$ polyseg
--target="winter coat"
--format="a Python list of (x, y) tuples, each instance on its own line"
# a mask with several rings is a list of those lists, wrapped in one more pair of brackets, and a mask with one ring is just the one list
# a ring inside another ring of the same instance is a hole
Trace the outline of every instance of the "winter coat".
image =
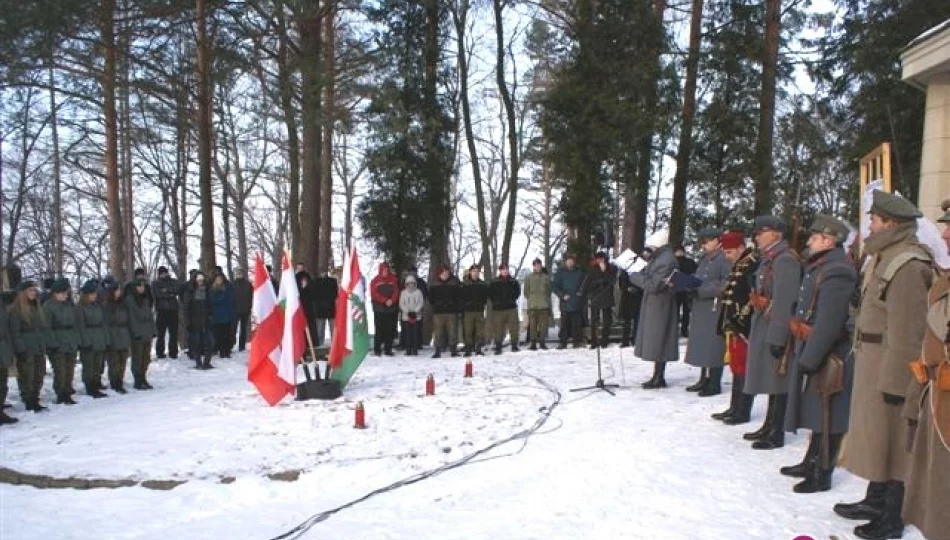
[(334, 319), (336, 310), (336, 300), (339, 292), (337, 280), (329, 276), (312, 280), (310, 287), (314, 290), (315, 310), (315, 317), (321, 319)]
[[(585, 305), (584, 299), (581, 292), (585, 275), (581, 269), (576, 267), (570, 270), (565, 267), (561, 267), (555, 275), (552, 281), (552, 290), (559, 300), (560, 311), (563, 313), (573, 313), (580, 312), (584, 309)], [(566, 296), (570, 296), (568, 300), (563, 299)]]
[(470, 276), (466, 276), (462, 285), (461, 292), (461, 301), (462, 311), (466, 313), (484, 313), (489, 297), (489, 286), (485, 281), (480, 279), (477, 281), (472, 280)]
[(614, 295), (615, 286), (617, 281), (616, 268), (612, 265), (608, 263), (603, 271), (597, 263), (589, 271), (581, 294), (588, 300), (591, 309), (613, 309), (615, 304)]
[(80, 338), (80, 321), (76, 306), (67, 300), (60, 303), (51, 297), (43, 306), (49, 330), (47, 345), (47, 353), (52, 354), (60, 354), (75, 355), (79, 348)]
[(111, 351), (129, 350), (131, 346), (130, 319), (129, 310), (127, 304), (123, 301), (117, 302), (109, 301), (106, 306), (109, 328), (109, 347)]
[[(316, 306), (315, 291), (312, 280), (308, 272), (298, 272), (295, 276), (297, 286), (299, 302), (307, 321), (312, 324), (315, 320), (315, 312)], [(212, 302), (214, 299), (214, 290), (212, 287)]]
[(758, 253), (752, 249), (747, 249), (732, 266), (723, 290), (717, 333), (724, 336), (728, 331), (748, 340), (750, 334), (753, 309), (750, 303), (750, 296), (754, 288), (759, 262)]
[[(6, 309), (0, 306), (0, 367), (7, 368), (13, 365), (14, 359), (14, 353), (12, 340), (10, 332), (10, 319)], [(6, 381), (0, 381), (0, 384), (4, 384)]]
[(656, 362), (667, 362), (679, 360), (677, 307), (673, 290), (666, 281), (676, 268), (676, 261), (671, 247), (667, 245), (655, 250), (646, 266), (641, 271), (630, 274), (630, 279), (633, 284), (643, 289), (644, 293), (637, 331), (635, 355), (644, 360)]
[[(907, 477), (903, 513), (904, 522), (919, 528), (926, 538), (947, 540), (950, 536), (950, 514), (946, 510), (950, 504), (950, 451), (939, 438), (950, 444), (950, 391), (939, 390), (935, 384), (921, 385), (915, 380), (911, 383), (913, 391), (908, 395), (904, 410), (905, 419), (918, 421), (909, 462), (909, 471)], [(945, 374), (950, 370), (950, 353), (946, 345), (950, 328), (950, 273), (945, 272), (934, 284), (930, 292), (925, 335), (921, 357), (926, 365)]]
[(500, 277), (493, 280), (489, 285), (489, 298), (492, 303), (492, 307), (493, 311), (504, 311), (517, 309), (517, 301), (521, 294), (521, 288), (519, 282), (515, 279), (510, 277), (502, 278)]
[(252, 309), (253, 295), (253, 287), (250, 281), (246, 278), (236, 278), (232, 283), (236, 316), (245, 316), (250, 314)]
[(81, 304), (77, 306), (80, 322), (80, 348), (87, 349), (98, 352), (104, 351), (108, 348), (109, 340), (109, 332), (106, 308), (103, 304), (95, 303), (93, 304)]
[(626, 271), (620, 270), (618, 282), (620, 291), (620, 300), (618, 313), (618, 317), (622, 320), (629, 321), (639, 316), (643, 295), (643, 290), (632, 283), (630, 279), (629, 275)]
[(24, 317), (12, 304), (8, 309), (10, 335), (15, 355), (45, 355), (48, 336), (48, 324), (42, 311), (38, 304), (32, 302), (28, 308), (28, 316)]
[(830, 398), (830, 433), (839, 434), (847, 432), (854, 367), (854, 360), (850, 353), (852, 340), (849, 324), (851, 302), (857, 289), (857, 272), (842, 248), (836, 248), (811, 259), (807, 264), (797, 299), (795, 318), (809, 325), (813, 329), (806, 341), (795, 340), (793, 359), (789, 361), (788, 405), (785, 420), (785, 430), (793, 432), (800, 428), (822, 433), (822, 399), (818, 393), (812, 376), (834, 355), (845, 361), (844, 390)]
[[(399, 285), (397, 276), (391, 272), (389, 265), (386, 263), (379, 264), (379, 273), (372, 280), (370, 284), (370, 294), (372, 302), (373, 311), (379, 313), (396, 313), (398, 310)], [(387, 301), (391, 301), (391, 305), (387, 305)], [(383, 275), (385, 270), (386, 275)]]
[[(865, 252), (872, 258), (864, 272), (861, 304), (856, 319), (855, 366), (849, 433), (847, 469), (856, 475), (870, 481), (904, 480), (911, 456), (906, 450), (906, 425), (900, 405), (885, 403), (883, 393), (904, 398), (912, 388), (912, 375), (907, 365), (920, 356), (927, 323), (928, 295), (933, 279), (928, 251), (916, 244), (916, 222), (911, 222), (871, 235), (864, 243)], [(885, 278), (889, 265), (898, 255), (910, 252), (929, 260), (908, 260), (896, 270), (888, 284)]]
[(549, 276), (544, 272), (536, 272), (532, 271), (525, 280), (524, 285), (524, 295), (526, 299), (527, 309), (532, 310), (546, 310), (551, 308), (551, 284)]
[(155, 321), (152, 313), (150, 301), (145, 294), (140, 296), (133, 293), (133, 295), (126, 297), (124, 301), (127, 307), (129, 316), (129, 329), (132, 341), (144, 341), (152, 339), (157, 334)]
[(417, 319), (422, 319), (425, 300), (421, 291), (416, 288), (413, 289), (407, 288), (400, 293), (399, 306), (401, 314), (401, 320), (406, 321), (410, 320), (410, 313), (415, 314)]
[(721, 306), (720, 295), (731, 271), (731, 264), (722, 251), (718, 250), (710, 254), (704, 254), (699, 263), (694, 275), (703, 282), (693, 293), (688, 343), (685, 358), (685, 363), (702, 368), (716, 368), (724, 366), (725, 340), (717, 331)]
[(433, 281), (429, 290), (429, 303), (431, 304), (433, 314), (454, 314), (460, 312), (461, 288), (459, 281), (455, 276), (451, 276), (445, 281), (438, 278)]
[(164, 277), (153, 281), (151, 289), (155, 302), (155, 309), (159, 311), (179, 311), (179, 301), (178, 297), (181, 284), (176, 280), (169, 277)]
[(218, 286), (213, 286), (210, 288), (211, 322), (215, 325), (223, 325), (232, 324), (236, 318), (236, 311), (233, 291), (229, 283)]
[(770, 303), (766, 310), (756, 310), (753, 315), (747, 355), (747, 370), (744, 390), (745, 394), (786, 394), (788, 387), (788, 376), (779, 374), (778, 370), (781, 360), (772, 355), (771, 346), (785, 347), (788, 341), (789, 329), (788, 324), (793, 314), (793, 309), (801, 281), (801, 264), (797, 255), (790, 247), (784, 239), (762, 253), (756, 279), (756, 293), (769, 299)]
[[(151, 285), (145, 282), (143, 297), (144, 296), (150, 309), (154, 307), (155, 303), (155, 299)], [(123, 292), (123, 298), (129, 298), (136, 295), (135, 291), (136, 287), (134, 282), (130, 282), (125, 285)]]
[(210, 330), (212, 311), (209, 286), (204, 285), (200, 287), (193, 285), (185, 293), (182, 305), (184, 322), (189, 332), (198, 332)]

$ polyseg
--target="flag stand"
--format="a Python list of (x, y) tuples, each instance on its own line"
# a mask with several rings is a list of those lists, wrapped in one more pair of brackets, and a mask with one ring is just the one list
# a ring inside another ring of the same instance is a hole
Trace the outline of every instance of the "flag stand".
[[(316, 380), (321, 380), (319, 367), (312, 339), (308, 321), (308, 324), (305, 328), (305, 333), (310, 351), (311, 359), (316, 365), (315, 370)], [(303, 362), (304, 373), (308, 381), (312, 381), (312, 378), (306, 362)]]
[(297, 393), (296, 400), (301, 401), (313, 399), (324, 400), (332, 400), (342, 395), (342, 390), (340, 382), (329, 378), (329, 361), (327, 367), (326, 378), (321, 379), (314, 346), (308, 325), (305, 329), (305, 333), (311, 353), (312, 362), (317, 363), (315, 370), (316, 374), (316, 379), (314, 380), (311, 375), (306, 362), (302, 362), (305, 375), (307, 379), (306, 381), (297, 385)]

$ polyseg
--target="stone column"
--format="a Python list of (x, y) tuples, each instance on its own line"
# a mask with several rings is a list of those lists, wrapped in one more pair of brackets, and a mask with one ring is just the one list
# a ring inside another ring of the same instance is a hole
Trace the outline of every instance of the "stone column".
[(950, 71), (944, 71), (929, 78), (927, 86), (926, 113), (924, 127), (919, 195), (919, 205), (925, 216), (933, 220), (942, 215), (940, 205), (943, 200), (950, 199)]

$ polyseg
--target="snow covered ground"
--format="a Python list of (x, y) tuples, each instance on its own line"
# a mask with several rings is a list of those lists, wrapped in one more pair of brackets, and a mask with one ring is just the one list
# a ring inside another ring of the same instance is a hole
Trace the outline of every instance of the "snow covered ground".
[[(695, 380), (698, 371), (679, 362), (668, 369), (669, 390), (645, 391), (638, 384), (650, 376), (652, 365), (634, 358), (630, 349), (604, 349), (605, 380), (623, 385), (615, 398), (602, 392), (568, 392), (597, 379), (593, 351), (526, 352), (475, 358), (475, 378), (463, 379), (464, 359), (368, 358), (341, 398), (333, 402), (287, 402), (269, 409), (245, 380), (245, 356), (215, 362), (219, 369), (196, 372), (185, 359), (154, 362), (150, 379), (156, 390), (94, 400), (80, 393), (76, 407), (52, 406), (48, 414), (24, 413), (18, 401), (13, 412), (22, 422), (0, 428), (0, 465), (28, 473), (80, 478), (188, 480), (169, 492), (138, 487), (88, 490), (46, 489), (0, 484), (0, 537), (4, 539), (272, 539), (312, 517), (390, 484), (461, 459), (535, 424), (554, 406), (553, 412), (536, 434), (501, 446), (459, 467), (374, 497), (327, 517), (299, 536), (305, 539), (716, 539), (852, 538), (854, 523), (837, 517), (831, 510), (833, 503), (860, 499), (866, 484), (839, 469), (831, 492), (799, 496), (790, 490), (795, 481), (777, 474), (778, 466), (799, 462), (805, 448), (805, 433), (790, 437), (784, 450), (753, 452), (740, 435), (759, 426), (765, 403), (757, 403), (752, 424), (730, 428), (708, 417), (726, 406), (729, 389), (716, 398), (699, 398), (682, 389)], [(364, 400), (369, 429), (352, 430), (354, 403)], [(303, 470), (297, 482), (271, 481), (266, 473)], [(423, 397), (425, 376), (431, 372), (437, 381), (435, 397)], [(923, 538), (909, 529), (905, 539)], [(11, 379), (11, 401), (18, 396)]]

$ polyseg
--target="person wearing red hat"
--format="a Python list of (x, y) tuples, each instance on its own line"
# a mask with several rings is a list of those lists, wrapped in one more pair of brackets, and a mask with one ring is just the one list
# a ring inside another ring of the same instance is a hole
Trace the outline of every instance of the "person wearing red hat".
[(386, 261), (379, 264), (378, 274), (372, 280), (370, 284), (370, 292), (374, 314), (375, 327), (374, 338), (374, 352), (377, 357), (383, 352), (388, 356), (393, 356), (393, 343), (395, 336), (395, 324), (398, 316), (399, 304), (399, 287), (398, 278), (392, 272), (390, 266)]
[(521, 294), (520, 283), (509, 275), (509, 269), (507, 263), (501, 263), (499, 267), (497, 278), (490, 283), (489, 290), (489, 295), (492, 305), (492, 320), (494, 329), (495, 345), (494, 350), (496, 355), (500, 355), (502, 351), (502, 346), (506, 331), (510, 337), (511, 352), (518, 352), (519, 332), (519, 323), (517, 307), (517, 301)]

